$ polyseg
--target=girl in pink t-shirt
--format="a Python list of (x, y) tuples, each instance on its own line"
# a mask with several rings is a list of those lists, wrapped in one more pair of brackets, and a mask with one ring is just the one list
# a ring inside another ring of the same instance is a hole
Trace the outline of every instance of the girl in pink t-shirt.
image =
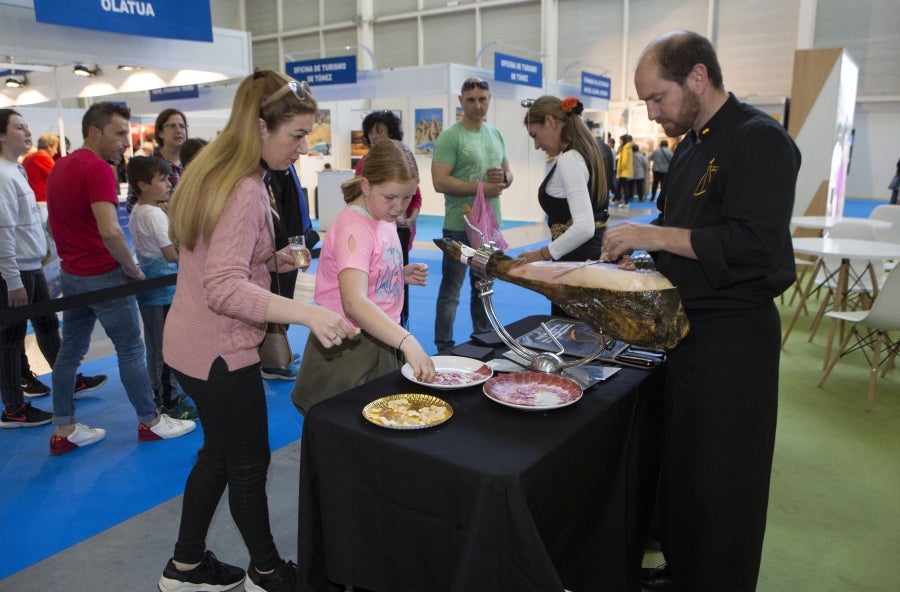
[(426, 285), (427, 266), (419, 262), (403, 266), (402, 250), (396, 230), (396, 218), (404, 213), (417, 187), (418, 173), (410, 154), (395, 140), (383, 140), (375, 143), (368, 155), (365, 174), (344, 183), (342, 189), (347, 206), (337, 217), (328, 230), (322, 247), (316, 279), (315, 299), (318, 304), (343, 315), (348, 322), (362, 330), (361, 338), (347, 341), (337, 347), (326, 349), (315, 338), (307, 341), (292, 399), (300, 411), (305, 414), (313, 404), (400, 368), (405, 357), (419, 380), (431, 383), (435, 374), (433, 362), (413, 335), (400, 325), (404, 284)]

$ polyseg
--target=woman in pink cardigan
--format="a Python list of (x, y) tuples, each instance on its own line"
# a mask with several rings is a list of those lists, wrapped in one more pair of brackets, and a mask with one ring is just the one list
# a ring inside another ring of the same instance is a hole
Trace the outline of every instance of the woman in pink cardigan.
[[(196, 403), (204, 433), (203, 446), (185, 487), (181, 524), (173, 558), (167, 564), (159, 582), (159, 590), (225, 590), (244, 582), (245, 590), (270, 592), (295, 589), (297, 566), (280, 558), (271, 534), (265, 486), (270, 457), (266, 404), (258, 353), (268, 322), (306, 325), (325, 348), (341, 344), (354, 331), (340, 315), (322, 307), (296, 302), (269, 291), (270, 271), (284, 272), (296, 268), (289, 250), (275, 251), (269, 199), (263, 180), (264, 169), (283, 170), (307, 151), (307, 135), (311, 132), (317, 107), (307, 85), (266, 69), (246, 78), (237, 90), (231, 115), (222, 133), (199, 154), (179, 182), (170, 205), (170, 233), (180, 246), (180, 265), (175, 296), (165, 326), (163, 352), (184, 390)], [(227, 485), (230, 511), (251, 557), (246, 575), (242, 569), (219, 562), (204, 545), (209, 525)]]

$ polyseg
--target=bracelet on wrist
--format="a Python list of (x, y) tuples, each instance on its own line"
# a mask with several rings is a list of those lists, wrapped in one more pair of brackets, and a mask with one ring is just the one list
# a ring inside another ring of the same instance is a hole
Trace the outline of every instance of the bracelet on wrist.
[(552, 260), (552, 257), (547, 246), (545, 246), (540, 249), (540, 253), (543, 259), (546, 261)]
[(405, 340), (412, 335), (411, 333), (407, 333), (400, 341), (397, 347), (398, 350), (400, 350)]

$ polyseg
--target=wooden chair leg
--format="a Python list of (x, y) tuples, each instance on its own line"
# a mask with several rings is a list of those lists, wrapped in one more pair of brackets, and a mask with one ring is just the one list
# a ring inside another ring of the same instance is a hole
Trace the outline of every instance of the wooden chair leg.
[(844, 352), (852, 336), (857, 335), (856, 327), (849, 331), (838, 347), (832, 359), (826, 361), (825, 367), (823, 375), (818, 384), (821, 388), (830, 374), (839, 359)]
[(878, 371), (880, 359), (881, 342), (884, 338), (884, 331), (879, 331), (874, 343), (873, 350), (872, 365), (870, 375), (868, 391), (866, 403), (866, 411), (871, 411), (874, 398), (874, 392), (878, 376)]
[(811, 327), (808, 342), (812, 342), (816, 334), (827, 307), (831, 299), (832, 291), (826, 291), (821, 304)]

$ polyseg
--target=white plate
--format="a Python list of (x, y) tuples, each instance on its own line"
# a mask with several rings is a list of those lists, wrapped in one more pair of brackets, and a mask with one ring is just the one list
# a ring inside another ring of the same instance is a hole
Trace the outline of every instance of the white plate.
[(486, 396), (499, 404), (518, 409), (541, 411), (562, 408), (573, 404), (581, 399), (583, 392), (581, 386), (574, 380), (558, 375), (535, 372), (520, 372), (512, 374), (499, 375), (485, 382), (483, 389)]
[[(434, 383), (428, 383), (420, 381), (415, 378), (413, 369), (408, 362), (402, 366), (401, 373), (409, 380), (420, 385), (441, 390), (453, 390), (466, 388), (484, 383), (493, 376), (493, 370), (482, 361), (458, 356), (432, 356), (431, 358), (438, 374)], [(442, 379), (442, 373), (446, 380), (453, 378), (457, 379), (454, 384), (440, 383)]]

